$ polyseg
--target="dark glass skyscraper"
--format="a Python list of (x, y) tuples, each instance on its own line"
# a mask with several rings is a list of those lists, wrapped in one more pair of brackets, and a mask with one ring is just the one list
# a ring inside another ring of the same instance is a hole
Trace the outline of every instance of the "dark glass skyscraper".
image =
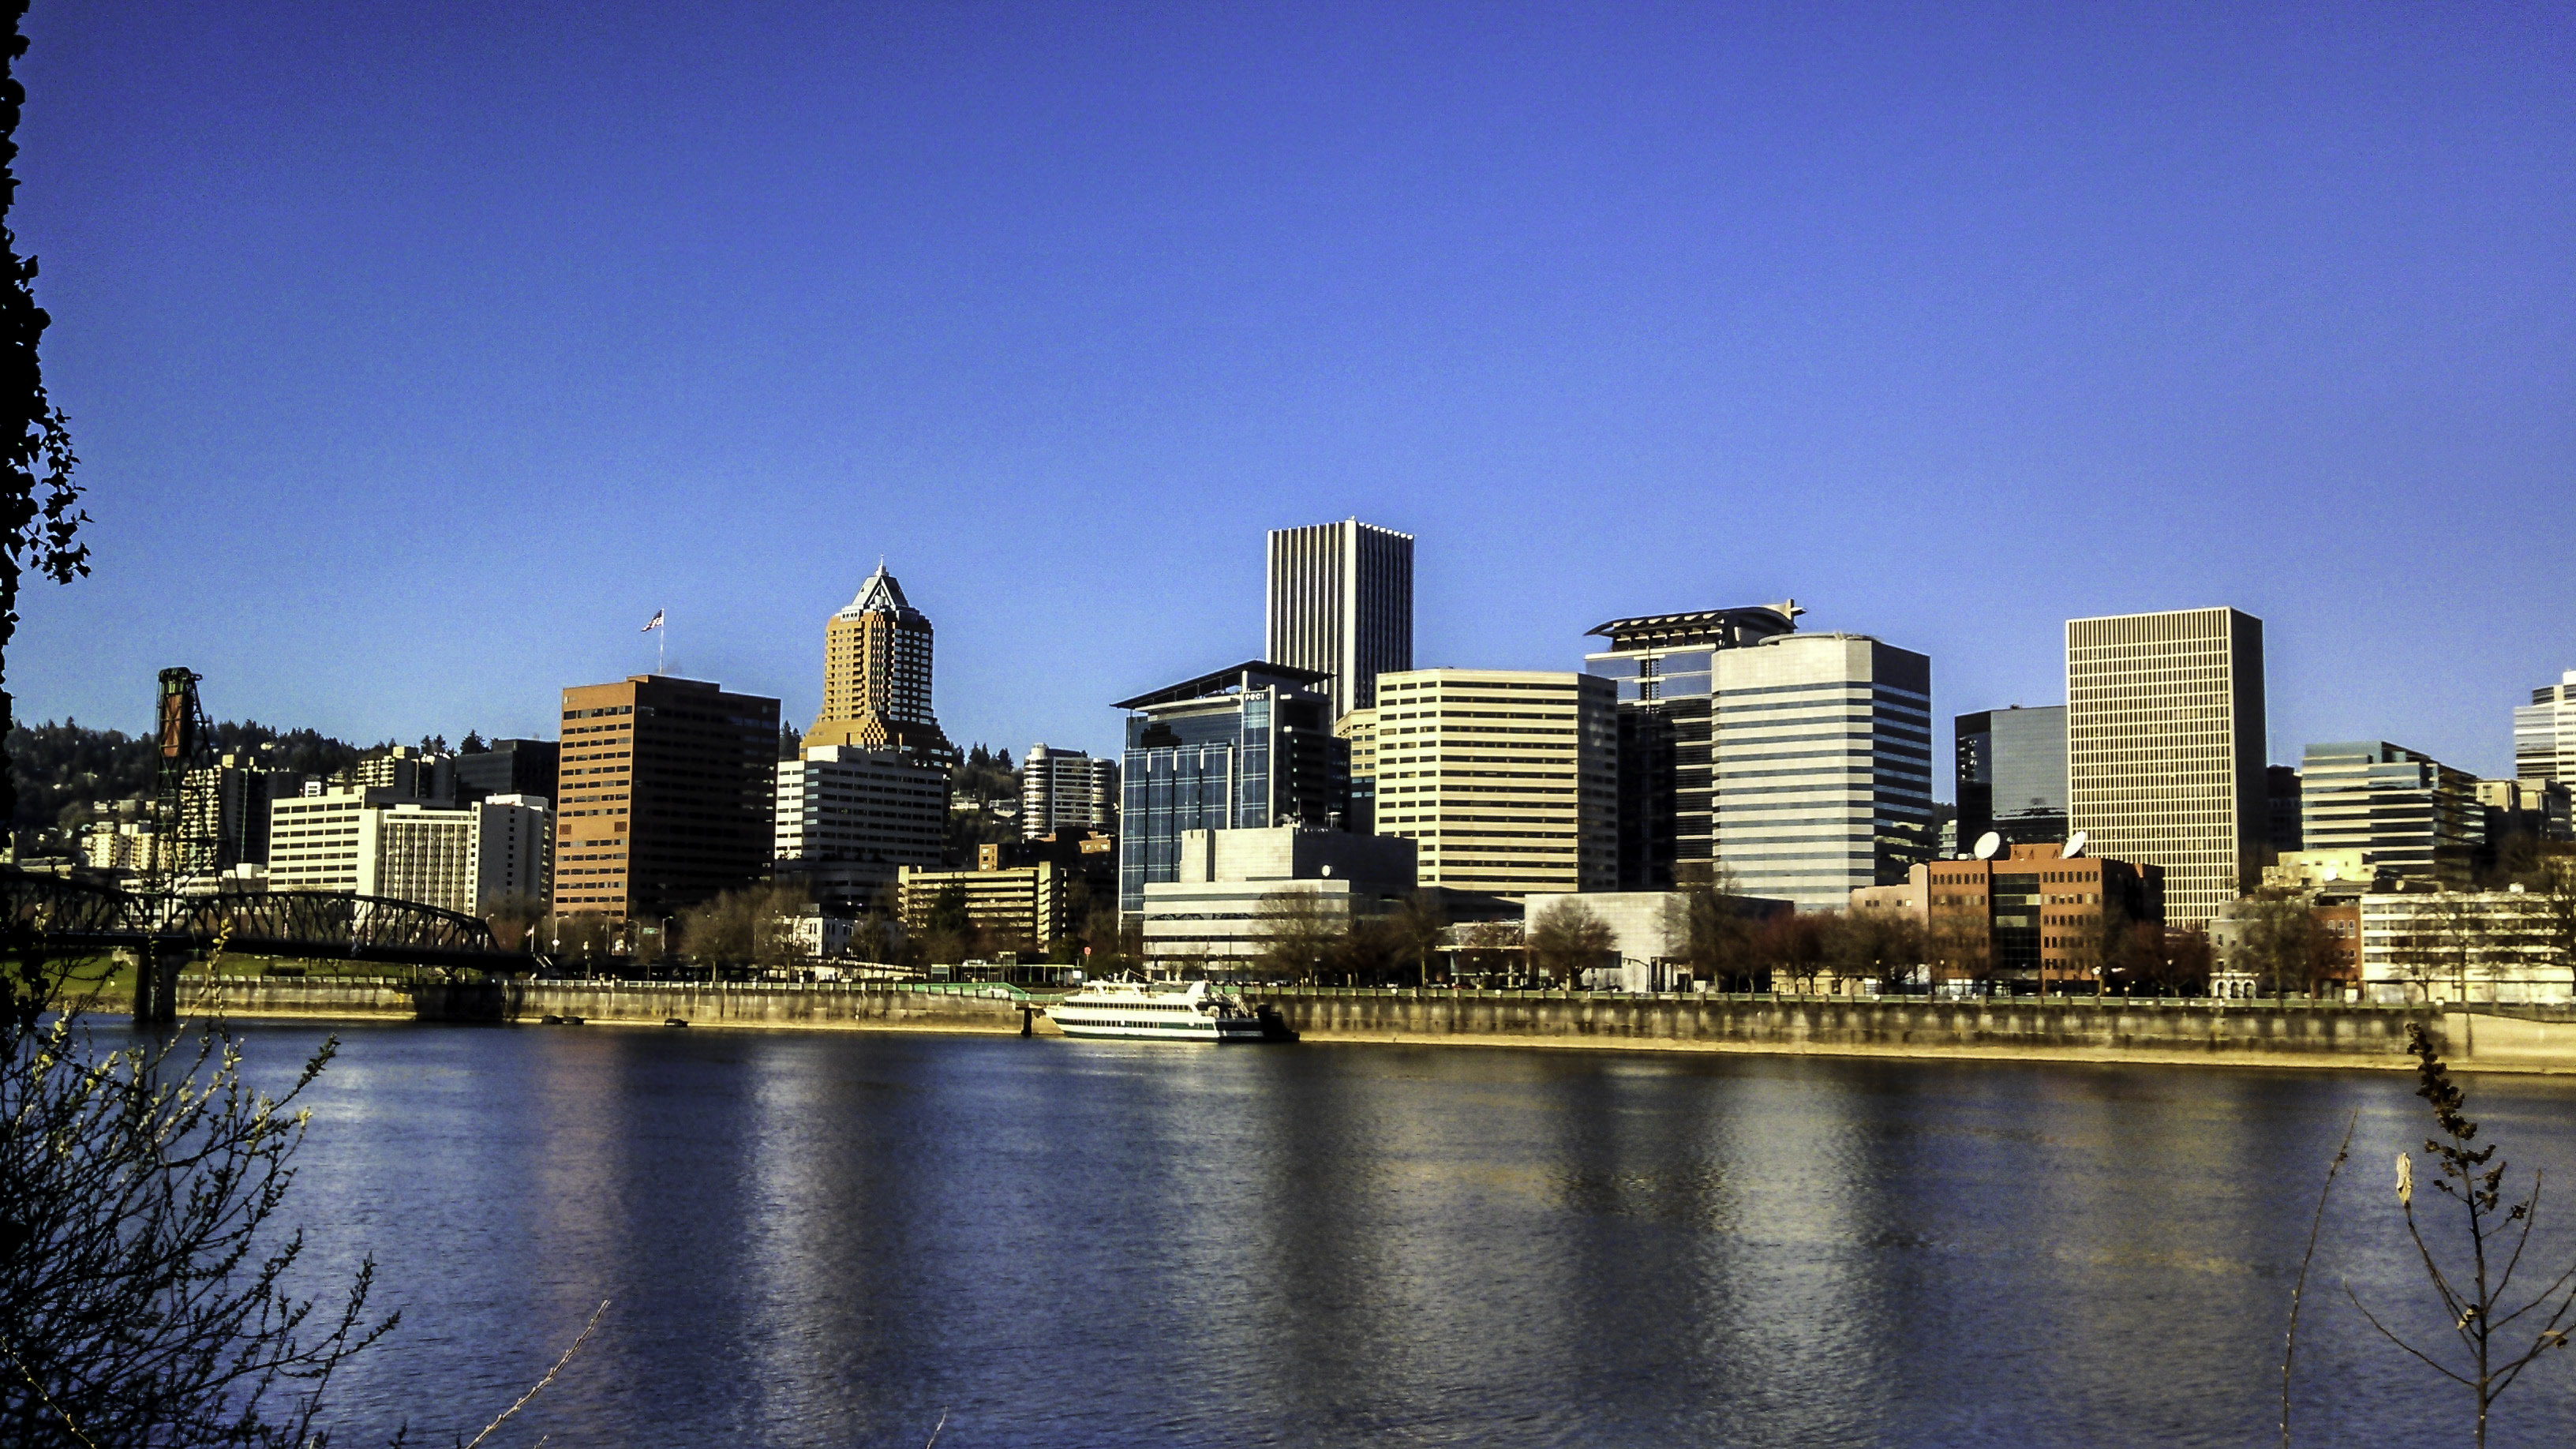
[(1331, 677), (1320, 671), (1252, 661), (1122, 701), (1114, 707), (1130, 711), (1121, 773), (1120, 910), (1141, 912), (1145, 884), (1177, 881), (1181, 832), (1202, 829), (1254, 829), (1297, 821), (1313, 827), (1339, 826), (1348, 796), (1348, 742), (1333, 735), (1330, 699), (1320, 691)]
[(1959, 845), (1966, 850), (1990, 830), (2009, 843), (2053, 843), (2066, 839), (2068, 828), (2066, 708), (2062, 706), (2015, 708), (1958, 715), (1954, 720)]

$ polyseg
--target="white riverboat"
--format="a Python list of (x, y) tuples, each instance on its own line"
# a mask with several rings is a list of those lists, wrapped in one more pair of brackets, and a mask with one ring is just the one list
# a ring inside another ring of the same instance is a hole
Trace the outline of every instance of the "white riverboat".
[(1045, 1010), (1066, 1036), (1093, 1039), (1154, 1040), (1209, 1042), (1262, 1040), (1265, 1027), (1256, 1012), (1236, 995), (1212, 989), (1208, 982), (1162, 983), (1116, 980), (1093, 983)]

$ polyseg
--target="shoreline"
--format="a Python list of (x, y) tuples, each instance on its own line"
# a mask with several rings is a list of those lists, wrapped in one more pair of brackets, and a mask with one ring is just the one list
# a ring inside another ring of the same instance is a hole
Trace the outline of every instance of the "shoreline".
[[(2198, 1051), (2172, 1049), (1991, 1044), (1872, 1044), (1647, 1038), (1511, 1032), (1387, 1032), (1319, 1027), (1300, 1031), (1299, 1043), (1321, 1046), (1390, 1046), (1672, 1055), (1738, 1055), (1904, 1061), (2035, 1063), (2067, 1065), (2249, 1068), (2387, 1073), (2413, 1071), (2411, 1059), (2383, 1053)], [(990, 1024), (874, 1018), (774, 1019), (684, 1017), (686, 1028), (670, 1028), (667, 1016), (589, 1016), (568, 1030), (596, 1027), (649, 1031), (692, 1030), (1066, 1039), (1042, 1014), (1023, 1031), (1014, 1005), (1007, 1018), (995, 1012)], [(261, 1024), (331, 1023), (546, 1028), (533, 1018), (475, 1020), (428, 1018), (411, 1009), (369, 1010), (339, 1003), (308, 1008), (255, 1007), (185, 1015), (182, 1022), (215, 1019)], [(2473, 1055), (2449, 1060), (2454, 1070), (2544, 1078), (2576, 1076), (2576, 1062), (2476, 1060)], [(123, 1014), (90, 1002), (83, 1009), (94, 1015)]]

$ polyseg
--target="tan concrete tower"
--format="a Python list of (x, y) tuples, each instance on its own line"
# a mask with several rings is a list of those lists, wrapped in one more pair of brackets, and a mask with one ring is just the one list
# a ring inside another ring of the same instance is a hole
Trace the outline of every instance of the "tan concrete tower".
[(908, 604), (898, 582), (881, 563), (853, 601), (828, 620), (823, 709), (802, 743), (809, 748), (836, 745), (909, 752), (927, 761), (952, 764), (956, 752), (938, 726), (932, 707), (933, 628), (928, 618)]

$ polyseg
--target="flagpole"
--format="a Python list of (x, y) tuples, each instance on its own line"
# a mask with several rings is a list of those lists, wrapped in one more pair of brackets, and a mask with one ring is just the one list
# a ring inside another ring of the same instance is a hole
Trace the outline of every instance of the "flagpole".
[(657, 619), (661, 621), (657, 631), (657, 676), (666, 674), (667, 632), (667, 614), (662, 611), (657, 611)]

